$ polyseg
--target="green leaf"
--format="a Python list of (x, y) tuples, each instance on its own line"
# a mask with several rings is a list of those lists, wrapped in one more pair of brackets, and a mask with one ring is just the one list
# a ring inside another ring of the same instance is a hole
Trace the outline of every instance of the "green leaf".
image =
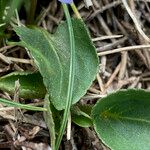
[(63, 134), (64, 134), (68, 119), (70, 113), (70, 109), (72, 104), (73, 96), (74, 81), (75, 71), (75, 51), (76, 53), (75, 48), (75, 39), (72, 23), (71, 18), (69, 12), (68, 6), (66, 4), (62, 4), (66, 18), (68, 30), (69, 32), (70, 54), (69, 71), (69, 75), (67, 91), (67, 96), (66, 100), (65, 109), (63, 115), (63, 119), (61, 123), (62, 123), (60, 128), (56, 142), (56, 150), (58, 150), (62, 140)]
[[(15, 31), (20, 37), (24, 46), (28, 48), (30, 53), (34, 59), (36, 64), (38, 67), (40, 72), (43, 77), (43, 80), (46, 87), (50, 96), (50, 99), (54, 106), (59, 110), (65, 109), (66, 104), (69, 76), (70, 52), (70, 47), (68, 27), (66, 21), (65, 23), (60, 24), (58, 28), (56, 33), (52, 35), (43, 29), (31, 29), (24, 27), (15, 27)], [(84, 95), (94, 79), (98, 69), (98, 58), (94, 47), (91, 41), (90, 37), (84, 24), (81, 20), (77, 19), (73, 19), (72, 22), (75, 38), (75, 44), (76, 48), (75, 57), (75, 75), (73, 91), (73, 99), (72, 104), (74, 104)]]
[(89, 117), (83, 115), (79, 115), (73, 114), (72, 117), (72, 121), (77, 125), (81, 127), (88, 128), (86, 127), (90, 127), (94, 124), (92, 124), (92, 119)]
[(62, 110), (60, 111), (55, 108), (52, 104), (51, 102), (50, 105), (50, 106), (53, 118), (55, 126), (55, 132), (57, 136), (60, 130), (60, 128), (62, 124), (63, 115), (64, 111)]
[(4, 91), (10, 93), (8, 94), (14, 95), (15, 85), (15, 81), (18, 80), (19, 80), (20, 86), (20, 90), (19, 97), (24, 98), (30, 99), (31, 98), (43, 98), (45, 97), (46, 89), (44, 86), (42, 77), (39, 72), (35, 73), (29, 72), (13, 72), (0, 78), (0, 89)]
[(55, 132), (55, 125), (52, 112), (49, 98), (49, 95), (48, 94), (46, 95), (44, 101), (45, 99), (44, 108), (48, 110), (45, 112), (44, 113), (44, 118), (50, 133), (51, 146), (52, 150), (55, 150), (55, 139), (56, 141)]
[(26, 104), (22, 104), (17, 102), (15, 102), (1, 98), (0, 99), (0, 103), (2, 103), (8, 106), (19, 108), (26, 109), (26, 110), (39, 111), (47, 111), (47, 109), (46, 108), (38, 107)]
[(0, 0), (0, 24), (4, 23), (8, 23), (13, 15), (14, 15), (15, 10), (19, 8), (20, 7), (23, 0)]
[(137, 90), (132, 89), (128, 90), (124, 90), (111, 94), (104, 98), (103, 98), (97, 102), (92, 111), (92, 115), (94, 122), (94, 127), (98, 135), (103, 141), (106, 145), (108, 145), (111, 149), (118, 150), (149, 150), (150, 146), (150, 92), (149, 92), (142, 90)]
[[(72, 106), (71, 111), (71, 113), (72, 121), (79, 126), (84, 127), (91, 127), (93, 125), (92, 118), (91, 119), (90, 115), (83, 111), (77, 106)], [(88, 108), (89, 110), (89, 107), (85, 107)]]

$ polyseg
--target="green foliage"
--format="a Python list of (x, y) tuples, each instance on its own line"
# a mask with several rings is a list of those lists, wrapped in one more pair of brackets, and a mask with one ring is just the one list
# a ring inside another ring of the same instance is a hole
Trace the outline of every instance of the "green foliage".
[(27, 15), (27, 19), (26, 23), (29, 24), (34, 24), (35, 21), (34, 16), (35, 18), (35, 13), (37, 4), (37, 0), (25, 0), (24, 3), (24, 7), (26, 11)]
[[(20, 86), (19, 93), (19, 97), (27, 99), (38, 98), (44, 98), (46, 94), (46, 91), (45, 86), (44, 86), (42, 77), (39, 72), (34, 73), (30, 72), (13, 72), (0, 78), (0, 89), (3, 91), (7, 92), (12, 95), (14, 95), (15, 89), (15, 81), (18, 80), (19, 80)], [(72, 121), (76, 124), (82, 127), (88, 127), (92, 126), (92, 121), (90, 116), (92, 107), (91, 106), (79, 105), (73, 105), (71, 109)], [(60, 127), (60, 123), (62, 120), (62, 111), (59, 111), (57, 110), (51, 105), (52, 112), (54, 120), (56, 127), (56, 132), (58, 132)], [(46, 97), (46, 99), (45, 102), (47, 99)], [(47, 104), (46, 106), (48, 106)]]
[[(92, 120), (92, 118), (90, 116), (91, 113), (87, 113), (86, 109), (87, 111), (88, 109), (88, 111), (92, 109), (92, 107), (86, 107), (85, 105), (85, 108), (86, 110), (83, 109), (83, 111), (81, 107), (80, 109), (80, 105), (72, 105), (71, 108), (71, 118), (72, 122), (73, 122), (77, 125), (81, 127), (91, 127), (93, 125)], [(50, 105), (53, 116), (53, 118), (55, 125), (55, 132), (58, 133), (61, 125), (63, 113), (63, 111), (58, 111), (52, 104)]]
[[(27, 99), (38, 98), (44, 98), (46, 94), (46, 91), (45, 86), (44, 86), (42, 77), (39, 72), (34, 73), (30, 72), (13, 72), (0, 78), (0, 89), (3, 91), (7, 92), (12, 95), (14, 95), (15, 89), (15, 81), (18, 80), (19, 80), (20, 86), (19, 93), (19, 97)], [(92, 107), (88, 106), (80, 106), (82, 105), (74, 106), (73, 104), (71, 111), (72, 117), (72, 121), (76, 124), (82, 127), (88, 127), (92, 125), (91, 117), (90, 116), (90, 112)], [(55, 121), (54, 121), (56, 125), (56, 132), (58, 132), (58, 130), (60, 127), (60, 123), (62, 120), (61, 118), (63, 113), (57, 110), (53, 107), (51, 105), (52, 109), (52, 113)], [(47, 100), (46, 98), (45, 102)], [(46, 106), (48, 106), (47, 104)]]
[[(50, 99), (54, 106), (59, 110), (65, 109), (66, 103), (67, 94), (68, 86), (69, 73), (70, 55), (70, 48), (69, 35), (67, 25), (65, 21), (64, 23), (60, 24), (58, 28), (56, 33), (52, 35), (42, 29), (37, 28), (35, 29), (31, 29), (24, 27), (15, 27), (15, 31), (20, 37), (23, 45), (28, 48), (30, 53), (34, 59), (36, 64), (38, 67), (40, 72), (43, 77), (43, 80), (46, 87), (50, 96)], [(98, 68), (98, 60), (95, 49), (92, 43), (86, 28), (82, 21), (77, 19), (72, 20), (73, 29), (75, 36), (75, 43), (76, 47), (75, 58), (75, 75), (73, 93), (73, 99), (72, 104), (76, 103), (86, 92), (89, 87), (94, 79)]]
[(55, 150), (55, 142), (56, 138), (55, 133), (55, 125), (53, 117), (53, 114), (51, 108), (49, 97), (48, 93), (47, 96), (46, 94), (44, 101), (45, 99), (44, 108), (48, 110), (45, 112), (44, 113), (44, 118), (50, 133), (51, 145), (52, 149)]
[(15, 12), (15, 10), (19, 10), (19, 9), (21, 5), (23, 0), (0, 0), (0, 45), (2, 45), (2, 39), (7, 38), (11, 37), (10, 36), (8, 32), (6, 35), (5, 30), (6, 28), (10, 22)]
[(44, 98), (46, 93), (46, 89), (43, 83), (43, 80), (41, 74), (37, 72), (38, 73), (24, 72), (14, 72), (0, 78), (0, 89), (11, 94), (12, 95), (14, 94), (15, 86), (15, 81), (19, 79), (20, 87), (19, 97), (28, 99), (35, 98)]
[(10, 20), (11, 18), (14, 14), (15, 10), (19, 8), (22, 2), (22, 0), (0, 0), (0, 24), (6, 23), (7, 24)]
[(97, 103), (94, 107), (92, 112), (92, 116), (94, 121), (94, 127), (100, 139), (102, 139), (104, 143), (110, 147), (111, 149), (118, 150), (149, 150), (150, 144), (150, 92), (149, 92), (142, 90), (135, 90), (131, 89), (129, 90), (124, 90), (111, 94), (106, 97), (101, 99)]
[(1, 98), (0, 99), (0, 103), (2, 103), (8, 106), (15, 107), (16, 108), (20, 108), (28, 110), (37, 111), (47, 111), (47, 109), (46, 108), (31, 106), (32, 105), (23, 104), (16, 102)]
[(56, 150), (58, 150), (66, 127), (68, 118), (70, 114), (70, 110), (72, 103), (73, 97), (73, 93), (75, 77), (75, 51), (76, 53), (75, 46), (75, 37), (73, 29), (73, 27), (71, 19), (68, 8), (66, 4), (62, 4), (67, 21), (67, 25), (69, 36), (70, 42), (69, 40), (70, 44), (69, 42), (70, 48), (70, 54), (69, 69), (69, 73), (67, 92), (66, 102), (65, 109), (63, 115), (62, 123), (60, 128), (56, 142)]
[[(52, 145), (56, 144), (56, 149), (58, 149), (66, 126), (67, 120), (70, 110), (70, 106), (78, 101), (84, 95), (94, 79), (97, 72), (98, 66), (98, 58), (96, 52), (84, 23), (80, 19), (75, 19), (71, 20), (67, 11), (66, 10), (67, 21), (59, 25), (56, 34), (51, 35), (43, 29), (35, 28), (36, 29), (31, 29), (24, 27), (15, 27), (15, 31), (20, 37), (22, 45), (23, 46), (29, 49), (29, 51), (35, 62), (43, 78), (44, 85), (46, 86), (50, 99), (53, 105), (59, 110), (65, 109), (61, 125), (56, 142), (52, 141)], [(88, 127), (91, 121), (89, 116), (82, 112), (83, 113), (79, 112), (87, 119), (88, 117)], [(47, 123), (51, 123), (49, 119), (47, 119)], [(51, 113), (51, 109), (49, 113), (49, 116)], [(66, 6), (63, 7), (66, 9), (67, 10)]]
[(84, 127), (91, 127), (93, 125), (92, 118), (90, 116), (91, 113), (90, 112), (92, 108), (93, 107), (87, 106), (83, 105), (85, 106), (75, 105), (75, 106), (73, 105), (71, 109), (71, 117), (73, 122), (79, 126)]
[[(90, 37), (86, 27), (82, 20), (78, 19), (70, 19), (70, 17), (67, 6), (63, 4), (66, 16), (67, 20), (59, 25), (55, 34), (49, 34), (46, 30), (39, 28), (30, 29), (26, 27), (15, 27), (15, 31), (22, 41), (18, 44), (26, 47), (33, 58), (40, 72), (33, 73), (29, 72), (17, 72), (11, 73), (0, 78), (0, 90), (6, 91), (12, 95), (14, 94), (15, 81), (19, 79), (20, 87), (19, 97), (27, 99), (38, 98), (44, 98), (44, 108), (27, 105), (0, 98), (0, 102), (6, 105), (29, 110), (38, 111), (44, 111), (44, 117), (47, 125), (50, 132), (51, 146), (53, 150), (58, 150), (66, 125), (69, 113), (71, 112), (72, 121), (76, 124), (82, 127), (90, 127), (94, 125), (94, 128), (97, 133), (99, 138), (112, 149), (117, 150), (149, 150), (150, 144), (150, 99), (150, 92), (142, 90), (122, 90), (111, 94), (106, 97), (99, 100), (92, 109), (92, 106), (72, 105), (78, 102), (80, 98), (84, 95), (94, 79), (98, 69), (98, 58)], [(9, 24), (16, 9), (19, 9), (23, 0), (0, 0), (0, 37), (6, 36), (5, 32), (5, 25)], [(30, 24), (34, 24), (37, 0), (28, 0), (23, 2), (27, 15), (27, 19), (26, 23)]]

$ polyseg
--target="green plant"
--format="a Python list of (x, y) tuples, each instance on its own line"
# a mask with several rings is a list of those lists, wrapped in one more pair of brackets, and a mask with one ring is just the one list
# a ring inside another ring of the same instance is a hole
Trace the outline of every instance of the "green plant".
[(7, 37), (7, 36), (4, 31), (5, 31), (6, 28), (10, 22), (13, 15), (14, 15), (15, 11), (15, 10), (19, 9), (22, 3), (22, 0), (0, 0), (0, 39), (2, 39), (6, 37)]
[[(68, 111), (65, 114), (65, 123), (62, 123), (64, 126), (62, 130), (64, 130), (70, 109), (71, 104), (75, 103), (84, 95), (94, 79), (97, 71), (98, 65), (98, 59), (94, 48), (91, 42), (87, 31), (83, 22), (77, 19), (73, 19), (71, 22), (75, 37), (74, 41), (76, 45), (75, 51), (73, 55), (75, 55), (73, 61), (70, 60), (72, 54), (70, 51), (70, 46), (69, 37), (73, 35), (69, 35), (67, 22), (61, 24), (58, 28), (56, 33), (53, 35), (48, 34), (45, 30), (36, 28), (34, 29), (29, 29), (25, 27), (16, 27), (15, 30), (20, 37), (22, 41), (23, 46), (28, 48), (30, 53), (34, 59), (36, 64), (38, 67), (40, 72), (43, 77), (43, 81), (48, 93), (50, 96), (50, 100), (53, 105), (59, 110), (64, 109)], [(63, 131), (60, 131), (61, 136), (63, 135)], [(72, 94), (69, 97), (70, 89)], [(71, 68), (74, 68), (74, 74)], [(61, 137), (59, 137), (59, 143), (60, 141)], [(71, 63), (73, 65), (67, 65)], [(86, 80), (83, 79), (86, 77)], [(82, 43), (81, 39), (82, 37)], [(69, 89), (69, 94), (68, 92)]]
[(25, 71), (27, 72), (13, 72), (7, 75), (1, 77), (0, 80), (0, 89), (9, 93), (12, 95), (13, 95), (15, 91), (14, 86), (15, 88), (15, 81), (18, 80), (19, 80), (20, 86), (20, 92), (19, 97), (27, 99), (36, 98), (44, 98), (46, 93), (46, 89), (43, 83), (43, 80), (41, 74), (38, 72), (34, 73), (30, 72)]
[[(58, 150), (64, 133), (69, 116), (71, 116), (73, 122), (82, 127), (89, 127), (93, 126), (98, 136), (106, 145), (115, 150), (139, 150), (143, 149), (148, 150), (150, 145), (149, 135), (150, 121), (149, 112), (150, 114), (150, 100), (149, 102), (150, 92), (142, 90), (122, 90), (111, 94), (104, 98), (98, 100), (94, 106), (81, 105), (77, 103), (86, 92), (95, 78), (98, 68), (99, 63), (95, 48), (92, 43), (88, 31), (75, 6), (73, 1), (65, 0), (65, 2), (69, 3), (74, 11), (78, 19), (71, 18), (66, 4), (62, 4), (65, 12), (66, 20), (58, 26), (57, 31), (53, 34), (49, 34), (45, 29), (37, 27), (28, 28), (21, 26), (15, 26), (14, 29), (16, 33), (20, 38), (21, 42), (15, 43), (26, 48), (33, 59), (38, 69), (38, 72), (14, 72), (0, 78), (0, 89), (13, 95), (14, 91), (15, 81), (19, 79), (20, 85), (20, 92), (19, 96), (26, 99), (39, 98), (44, 98), (44, 108), (21, 104), (16, 102), (9, 101), (4, 99), (0, 99), (1, 102), (9, 106), (36, 111), (43, 111), (45, 120), (50, 133), (51, 140), (50, 142), (53, 150)], [(31, 17), (28, 18), (28, 23), (33, 22), (36, 4), (37, 0), (33, 0), (34, 6), (35, 6)], [(137, 140), (134, 140), (135, 136)], [(32, 11), (30, 6), (30, 11)]]
[[(43, 29), (39, 28), (30, 29), (26, 27), (15, 27), (16, 33), (20, 36), (21, 40), (19, 44), (29, 49), (29, 51), (35, 62), (43, 78), (43, 82), (46, 88), (48, 94), (45, 99), (45, 103), (49, 104), (44, 106), (50, 106), (48, 100), (59, 110), (64, 109), (64, 114), (58, 135), (55, 142), (55, 129), (53, 125), (53, 131), (50, 131), (51, 137), (51, 143), (53, 149), (58, 149), (64, 132), (70, 111), (71, 105), (76, 103), (84, 95), (94, 79), (96, 75), (98, 67), (98, 58), (94, 47), (92, 43), (88, 32), (82, 20), (78, 19), (71, 19), (66, 5), (63, 5), (67, 19), (67, 22), (60, 24), (55, 34), (51, 35)], [(2, 85), (6, 85), (4, 82), (8, 81), (9, 85), (8, 88), (12, 85), (10, 81), (14, 80), (19, 75), (23, 85), (22, 86), (22, 90), (20, 94), (21, 96), (28, 95), (23, 93), (24, 89), (26, 88), (25, 84), (28, 83), (24, 80), (27, 79), (25, 75), (20, 75), (18, 73), (3, 77), (3, 81)], [(51, 120), (53, 119), (51, 107), (46, 107), (47, 109), (45, 116), (48, 126), (55, 123)], [(90, 119), (87, 114), (81, 111), (76, 115), (82, 115), (86, 118)], [(32, 76), (35, 74), (27, 74), (27, 76)], [(77, 112), (73, 112), (73, 116), (75, 116)], [(6, 91), (12, 93), (11, 89)], [(30, 93), (33, 93), (33, 90), (30, 90)], [(76, 120), (75, 122), (80, 122)], [(86, 77), (86, 80), (83, 79)], [(5, 91), (4, 87), (2, 87)], [(82, 37), (82, 43), (81, 39)], [(32, 87), (29, 88), (32, 89)], [(28, 94), (33, 95), (34, 94)]]
[(19, 8), (22, 2), (22, 0), (6, 0), (8, 1), (4, 0), (0, 0), (0, 21), (1, 27), (7, 25), (10, 21), (11, 17), (14, 15), (15, 11), (15, 10)]
[(92, 113), (92, 117), (94, 122), (94, 126), (95, 130), (100, 138), (102, 139), (104, 143), (110, 147), (111, 149), (118, 150), (142, 150), (140, 149), (148, 150), (150, 146), (150, 140), (149, 136), (150, 132), (150, 92), (142, 90), (128, 89), (130, 90), (124, 90), (113, 93), (104, 98), (103, 98), (97, 102), (97, 103), (93, 108)]

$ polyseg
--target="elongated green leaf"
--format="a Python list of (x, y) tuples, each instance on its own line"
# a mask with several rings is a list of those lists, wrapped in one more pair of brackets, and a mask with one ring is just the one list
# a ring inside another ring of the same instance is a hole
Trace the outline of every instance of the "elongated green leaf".
[[(16, 27), (15, 29), (16, 33), (20, 36), (23, 45), (28, 48), (30, 53), (34, 59), (36, 63), (43, 78), (44, 83), (47, 89), (50, 96), (50, 99), (55, 107), (59, 110), (65, 109), (66, 103), (67, 93), (68, 87), (70, 56), (70, 48), (69, 35), (67, 25), (64, 21), (58, 28), (56, 33), (52, 35), (45, 31), (46, 30), (35, 28), (37, 29), (29, 29), (25, 27)], [(86, 28), (84, 24), (81, 20), (77, 19), (72, 19), (72, 23), (75, 36), (76, 53), (75, 60), (75, 75), (73, 93), (73, 99), (72, 104), (76, 103), (86, 92), (89, 87), (94, 79), (98, 68), (98, 58), (94, 47), (91, 41), (88, 33)]]
[(99, 138), (101, 138), (105, 144), (109, 146), (111, 149), (118, 150), (149, 150), (150, 146), (150, 92), (149, 92), (142, 90), (135, 90), (132, 89), (128, 90), (121, 91), (111, 94), (97, 102), (93, 109), (92, 114), (94, 122), (94, 126)]
[(68, 8), (69, 7), (65, 4), (62, 4), (66, 18), (68, 30), (69, 32), (69, 40), (70, 50), (70, 54), (69, 71), (68, 85), (67, 90), (67, 97), (66, 101), (65, 108), (63, 116), (62, 122), (58, 135), (56, 142), (56, 150), (58, 150), (62, 140), (64, 132), (65, 132), (65, 130), (67, 123), (68, 118), (70, 113), (70, 109), (72, 104), (73, 94), (74, 81), (75, 75), (75, 51), (76, 53), (75, 48), (75, 39), (72, 23)]
[(26, 72), (14, 72), (0, 78), (0, 89), (11, 94), (12, 95), (14, 94), (15, 86), (15, 81), (18, 80), (19, 80), (20, 86), (20, 90), (19, 97), (26, 98), (43, 98), (45, 97), (46, 89), (44, 86), (42, 77), (38, 71), (38, 73)]
[(47, 109), (46, 108), (31, 106), (32, 105), (23, 104), (16, 102), (15, 102), (1, 98), (0, 99), (0, 103), (7, 104), (5, 105), (18, 108), (27, 109), (25, 110), (39, 111), (47, 111)]
[(46, 122), (48, 129), (49, 129), (51, 142), (50, 141), (51, 145), (51, 148), (54, 150), (55, 150), (55, 139), (56, 141), (55, 132), (55, 125), (52, 112), (51, 109), (50, 100), (49, 99), (49, 95), (48, 94), (46, 95), (44, 101), (45, 99), (44, 108), (48, 110), (45, 112), (44, 113), (44, 118)]

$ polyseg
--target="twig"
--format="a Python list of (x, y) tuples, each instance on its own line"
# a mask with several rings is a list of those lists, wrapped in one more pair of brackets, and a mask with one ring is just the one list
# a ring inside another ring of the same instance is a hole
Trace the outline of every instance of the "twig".
[(145, 49), (146, 49), (150, 48), (150, 45), (138, 45), (134, 46), (129, 46), (121, 48), (119, 48), (107, 51), (101, 52), (98, 53), (98, 56), (102, 56), (116, 53), (123, 51), (135, 50), (142, 49), (140, 50)]
[(105, 94), (103, 95), (93, 94), (95, 95), (87, 95), (81, 98), (84, 100), (88, 100), (91, 99), (89, 100), (95, 99), (102, 98), (106, 96)]
[(67, 140), (70, 140), (71, 138), (71, 112), (68, 117), (67, 132)]
[(104, 40), (110, 39), (123, 37), (123, 35), (109, 35), (111, 36), (107, 35), (109, 36), (103, 36), (95, 38), (92, 39), (93, 42)]
[(5, 46), (1, 48), (0, 47), (0, 52), (2, 52), (8, 49), (10, 49), (14, 47), (15, 46)]
[(135, 25), (135, 26), (137, 29), (140, 35), (148, 42), (150, 42), (150, 40), (148, 36), (144, 33), (140, 26), (140, 24), (137, 19), (137, 17), (136, 19), (130, 8), (128, 5), (126, 0), (122, 0), (123, 3), (125, 8), (126, 8), (126, 9), (128, 13), (132, 19)]
[(121, 57), (121, 65), (118, 77), (119, 80), (123, 79), (126, 69), (127, 61), (128, 54), (127, 51), (123, 51), (125, 52), (122, 52)]
[(104, 6), (98, 10), (93, 13), (92, 15), (87, 18), (87, 21), (91, 21), (94, 17), (106, 10), (116, 6), (122, 3), (120, 0), (116, 0), (118, 1), (115, 1), (105, 6)]
[(105, 85), (105, 88), (108, 88), (110, 84), (111, 84), (118, 73), (120, 69), (121, 65), (121, 62), (115, 69), (115, 70)]
[[(32, 59), (28, 59), (18, 58), (11, 57), (7, 57), (8, 60), (11, 61), (19, 63), (29, 64), (33, 64), (33, 60)], [(5, 57), (6, 57), (6, 56), (5, 55)]]
[(103, 82), (98, 72), (97, 76), (97, 80), (101, 91), (103, 93), (105, 90)]
[(102, 51), (106, 51), (107, 50), (112, 49), (119, 46), (119, 45), (124, 43), (127, 39), (127, 37), (123, 37), (125, 38), (122, 38), (118, 40), (113, 39), (116, 41), (114, 41), (110, 44), (106, 45), (102, 47), (98, 47), (97, 50), (98, 52)]

